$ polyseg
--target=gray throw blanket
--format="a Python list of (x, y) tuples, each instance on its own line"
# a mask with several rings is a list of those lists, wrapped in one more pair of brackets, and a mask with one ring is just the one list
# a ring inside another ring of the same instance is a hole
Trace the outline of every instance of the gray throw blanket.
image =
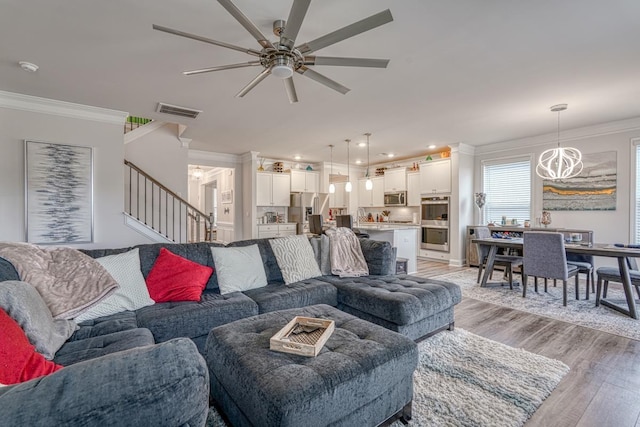
[(369, 270), (358, 239), (354, 232), (350, 229), (345, 227), (339, 227), (335, 228), (331, 228), (325, 231), (330, 241), (331, 273), (343, 277), (354, 277), (365, 276), (369, 274)]
[(118, 289), (119, 285), (104, 268), (94, 259), (75, 249), (62, 247), (58, 248), (43, 248), (27, 243), (12, 243), (0, 242), (0, 256), (13, 264), (22, 281), (29, 283), (37, 289), (55, 319), (71, 319), (106, 298)]

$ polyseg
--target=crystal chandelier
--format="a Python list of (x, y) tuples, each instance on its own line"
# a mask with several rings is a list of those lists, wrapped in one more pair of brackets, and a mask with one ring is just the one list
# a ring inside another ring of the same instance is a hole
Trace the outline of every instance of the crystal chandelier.
[(551, 180), (572, 178), (578, 175), (583, 170), (582, 156), (581, 152), (576, 148), (560, 146), (560, 112), (567, 109), (567, 104), (559, 104), (551, 107), (551, 112), (558, 112), (558, 147), (546, 150), (540, 155), (536, 169), (537, 175), (544, 179)]

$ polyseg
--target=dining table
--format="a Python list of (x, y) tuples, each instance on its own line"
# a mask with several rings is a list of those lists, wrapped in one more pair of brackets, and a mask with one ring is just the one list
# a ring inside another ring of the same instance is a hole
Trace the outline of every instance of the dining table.
[[(633, 248), (623, 245), (616, 245), (608, 243), (565, 243), (565, 251), (568, 253), (582, 254), (603, 257), (616, 258), (617, 260), (626, 301), (603, 298), (599, 301), (602, 305), (608, 307), (626, 315), (634, 319), (639, 319), (636, 301), (634, 297), (627, 259), (631, 257), (640, 257), (640, 248)], [(523, 251), (523, 238), (516, 237), (502, 238), (491, 237), (493, 238), (472, 239), (472, 243), (480, 244), (489, 246), (490, 248), (487, 258), (485, 270), (482, 277), (481, 283), (481, 287), (486, 287), (494, 266), (495, 258), (499, 248), (508, 248)]]

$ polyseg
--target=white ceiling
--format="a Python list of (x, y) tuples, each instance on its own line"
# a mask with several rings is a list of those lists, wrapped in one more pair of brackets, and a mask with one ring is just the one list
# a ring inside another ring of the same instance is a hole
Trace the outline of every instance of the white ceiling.
[[(556, 119), (549, 106), (568, 102), (569, 108), (562, 116), (562, 130), (640, 116), (640, 0), (545, 0), (529, 1), (497, 0), (313, 0), (296, 42), (302, 43), (388, 8), (395, 21), (321, 50), (316, 55), (390, 58), (388, 69), (315, 66), (315, 70), (352, 89), (344, 96), (296, 73), (294, 77), (300, 103), (289, 104), (282, 82), (271, 75), (243, 98), (234, 97), (261, 69), (255, 68), (238, 69), (185, 77), (181, 71), (248, 61), (254, 58), (239, 52), (152, 30), (153, 23), (258, 50), (260, 46), (216, 0), (118, 0), (100, 1), (0, 0), (0, 90), (126, 111), (133, 115), (187, 124), (185, 137), (194, 138), (190, 148), (237, 154), (253, 150), (270, 157), (288, 160), (301, 153), (304, 162), (329, 160), (329, 144), (335, 144), (334, 162), (346, 161), (345, 138), (361, 142), (363, 132), (371, 132), (372, 164), (378, 152), (393, 152), (404, 158), (423, 154), (432, 142), (440, 147), (457, 142), (479, 145), (556, 132)], [(235, 0), (235, 4), (269, 36), (273, 19), (287, 19), (292, 0)], [(159, 101), (204, 111), (196, 120), (178, 120), (154, 112)], [(21, 71), (17, 61), (31, 61), (41, 67), (35, 74)], [(351, 159), (366, 157), (366, 150), (352, 146)]]

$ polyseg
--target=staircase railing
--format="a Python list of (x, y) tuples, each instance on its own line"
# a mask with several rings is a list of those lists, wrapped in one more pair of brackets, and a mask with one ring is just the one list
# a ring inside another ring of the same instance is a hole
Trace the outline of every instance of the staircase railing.
[(205, 214), (172, 191), (134, 164), (125, 159), (125, 209), (126, 213), (170, 240), (179, 243), (195, 242), (209, 240), (212, 235), (211, 230), (212, 224), (209, 215)]
[(125, 121), (124, 128), (124, 132), (125, 134), (142, 126), (152, 121), (152, 119), (145, 118), (132, 116), (128, 116)]

